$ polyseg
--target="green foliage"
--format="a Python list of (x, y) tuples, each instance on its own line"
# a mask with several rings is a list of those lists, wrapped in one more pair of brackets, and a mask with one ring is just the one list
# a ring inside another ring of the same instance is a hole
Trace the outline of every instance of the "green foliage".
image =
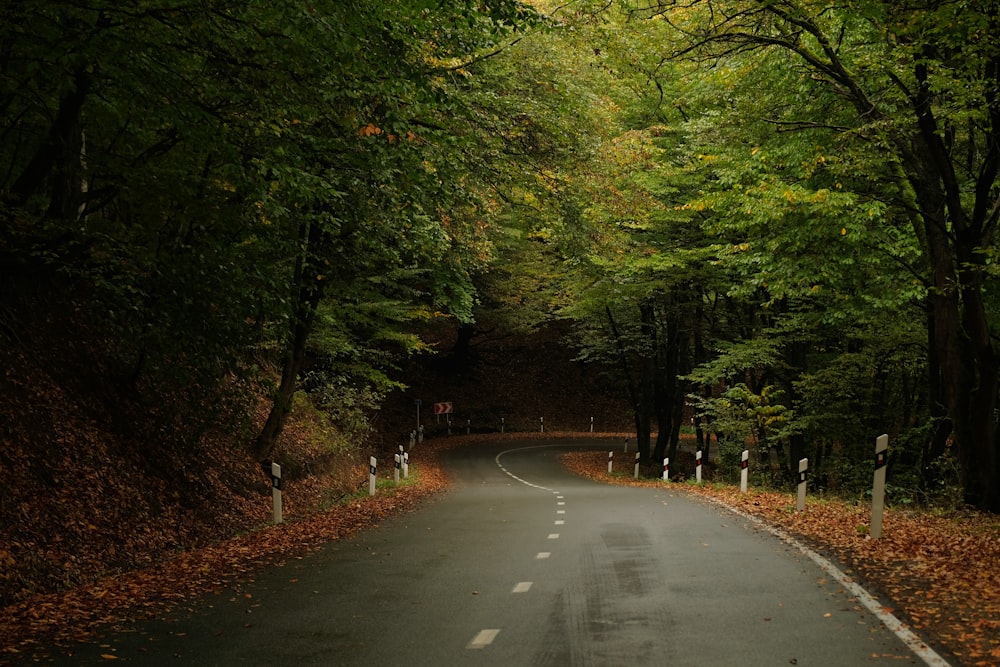
[(62, 273), (90, 289), (87, 308), (107, 330), (109, 362), (134, 390), (156, 403), (172, 397), (190, 410), (218, 392), (232, 374), (256, 369), (253, 353), (302, 358), (299, 335), (321, 326), (311, 345), (331, 375), (327, 391), (355, 397), (367, 409), (391, 386), (392, 357), (420, 347), (401, 327), (409, 318), (442, 310), (469, 321), (476, 298), (472, 278), (492, 257), (486, 219), (492, 184), (474, 150), (485, 132), (474, 131), (482, 88), (468, 83), (468, 67), (516, 39), (514, 31), (541, 25), (533, 10), (517, 2), (435, 3), (402, 0), (379, 4), (287, 1), (275, 3), (160, 3), (127, 6), (109, 2), (14, 4), (2, 9), (0, 188), (5, 225), (0, 237), (0, 259)]
[[(848, 471), (868, 462), (871, 438), (884, 431), (906, 435), (896, 486), (913, 488), (906, 475), (928, 484), (928, 465), (940, 455), (941, 433), (921, 425), (941, 424), (938, 388), (925, 381), (939, 371), (928, 348), (928, 297), (951, 288), (933, 288), (927, 232), (921, 216), (911, 155), (900, 145), (913, 139), (913, 94), (920, 86), (920, 63), (928, 64), (935, 113), (951, 128), (990, 127), (984, 115), (994, 99), (976, 82), (995, 56), (978, 38), (992, 21), (981, 15), (960, 17), (949, 9), (907, 8), (899, 15), (880, 2), (833, 8), (812, 3), (693, 3), (689, 5), (620, 3), (621, 13), (603, 3), (582, 4), (575, 16), (577, 33), (617, 81), (618, 123), (602, 132), (601, 160), (586, 173), (592, 187), (581, 219), (589, 229), (589, 242), (563, 279), (568, 297), (564, 313), (578, 321), (583, 358), (606, 361), (628, 354), (636, 365), (656, 348), (644, 339), (639, 304), (697, 285), (670, 320), (689, 335), (697, 365), (685, 378), (696, 386), (701, 413), (732, 442), (777, 442), (784, 457), (810, 456), (821, 478), (849, 487), (865, 476)], [(976, 38), (965, 44), (939, 35), (941, 25), (959, 24)], [(949, 59), (975, 53), (974, 65), (948, 67)], [(772, 390), (783, 397), (776, 402), (750, 400)], [(971, 165), (980, 156), (974, 143), (966, 144)], [(972, 207), (971, 181), (966, 181), (964, 201)], [(609, 316), (619, 324), (617, 333), (606, 324)], [(989, 167), (979, 174), (996, 179)]]
[[(954, 487), (944, 461), (958, 460), (973, 503), (1000, 503), (989, 481), (1000, 475), (1000, 462), (982, 473), (973, 461), (995, 459), (998, 307), (995, 294), (998, 157), (996, 12), (965, 4), (694, 1), (689, 3), (535, 3), (547, 16), (518, 1), (256, 2), (69, 3), (6, 4), (0, 17), (0, 265), (27, 279), (39, 272), (84, 285), (87, 313), (108, 335), (102, 359), (126, 389), (151, 404), (206, 403), (262, 358), (283, 369), (275, 408), (288, 409), (301, 370), (313, 398), (360, 434), (368, 411), (394, 386), (397, 359), (423, 350), (408, 330), (413, 321), (447, 314), (468, 325), (482, 319), (521, 332), (552, 316), (574, 319), (582, 357), (611, 367), (650, 427), (649, 411), (673, 431), (678, 397), (697, 393), (701, 413), (728, 443), (780, 444), (788, 458), (808, 454), (831, 487), (856, 488), (874, 435), (890, 431), (901, 443), (896, 489)], [(952, 422), (957, 460), (949, 451), (945, 417)], [(4, 319), (2, 331), (17, 339), (16, 321)]]

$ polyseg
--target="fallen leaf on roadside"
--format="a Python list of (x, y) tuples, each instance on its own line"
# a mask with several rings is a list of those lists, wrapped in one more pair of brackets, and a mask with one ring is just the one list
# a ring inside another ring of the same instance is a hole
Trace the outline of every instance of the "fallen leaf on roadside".
[[(598, 452), (574, 452), (563, 455), (564, 465), (578, 474), (594, 480), (621, 485), (653, 487), (703, 497), (777, 526), (802, 542), (840, 562), (845, 574), (892, 603), (882, 608), (956, 656), (956, 664), (1000, 665), (1000, 520), (997, 516), (966, 509), (944, 512), (886, 508), (882, 538), (869, 540), (870, 505), (827, 497), (808, 504), (805, 512), (791, 512), (787, 509), (794, 506), (794, 493), (753, 489), (743, 494), (735, 486), (674, 484), (651, 478), (632, 480), (606, 474), (606, 456)], [(858, 603), (852, 596), (847, 602)]]

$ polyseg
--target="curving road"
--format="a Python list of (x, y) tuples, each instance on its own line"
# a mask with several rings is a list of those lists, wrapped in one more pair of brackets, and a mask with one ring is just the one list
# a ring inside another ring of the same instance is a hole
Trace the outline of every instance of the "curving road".
[(547, 442), (483, 445), (453, 451), (447, 459), (456, 485), (415, 512), (391, 519), (376, 528), (258, 577), (243, 594), (208, 597), (192, 613), (107, 639), (103, 646), (81, 646), (69, 665), (109, 664), (99, 656), (113, 652), (122, 661), (143, 665), (308, 666), (596, 665), (733, 666), (923, 664), (892, 634), (808, 558), (736, 514), (668, 490), (606, 486), (570, 475), (558, 461), (569, 443)]

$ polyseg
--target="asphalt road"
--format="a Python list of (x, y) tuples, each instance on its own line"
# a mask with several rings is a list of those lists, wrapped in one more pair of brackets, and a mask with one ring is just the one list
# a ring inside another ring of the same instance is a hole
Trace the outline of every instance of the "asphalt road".
[(262, 666), (314, 666), (593, 665), (746, 666), (812, 665), (819, 667), (922, 664), (905, 646), (810, 560), (745, 519), (713, 505), (667, 490), (606, 486), (570, 475), (558, 463), (566, 443), (485, 444), (452, 452), (447, 459), (456, 485), (415, 512), (392, 518), (376, 528), (260, 575), (240, 592), (206, 596), (195, 609), (168, 620), (147, 623), (91, 646), (80, 646), (68, 665), (109, 664), (103, 654), (137, 665)]

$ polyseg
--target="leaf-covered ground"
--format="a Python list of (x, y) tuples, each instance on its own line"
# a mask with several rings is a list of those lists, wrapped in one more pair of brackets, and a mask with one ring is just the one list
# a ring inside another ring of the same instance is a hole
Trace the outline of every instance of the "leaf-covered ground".
[(267, 527), (199, 549), (194, 549), (156, 566), (104, 578), (94, 583), (73, 588), (65, 592), (32, 596), (0, 610), (0, 665), (29, 664), (55, 651), (71, 652), (73, 644), (114, 628), (127, 626), (141, 619), (156, 617), (203, 594), (233, 585), (261, 567), (304, 555), (330, 541), (344, 538), (373, 525), (390, 515), (411, 510), (424, 498), (445, 488), (446, 479), (433, 446), (427, 446), (411, 462), (411, 479), (395, 488), (381, 472), (379, 488), (374, 498), (367, 495), (367, 488), (359, 495), (323, 511), (290, 518), (280, 525)]
[(742, 495), (737, 487), (706, 484), (665, 483), (656, 479), (639, 479), (607, 472), (607, 455), (603, 452), (578, 452), (565, 455), (566, 466), (580, 475), (608, 483), (648, 486), (670, 485), (671, 489), (707, 497), (750, 515), (757, 516), (842, 563), (845, 570), (882, 599), (918, 636), (954, 656), (953, 664), (977, 666), (1000, 666), (1000, 516), (968, 511), (947, 514), (915, 510), (886, 509), (881, 539), (867, 538), (871, 506), (834, 499), (808, 498), (805, 512), (795, 512), (795, 494), (753, 489)]

